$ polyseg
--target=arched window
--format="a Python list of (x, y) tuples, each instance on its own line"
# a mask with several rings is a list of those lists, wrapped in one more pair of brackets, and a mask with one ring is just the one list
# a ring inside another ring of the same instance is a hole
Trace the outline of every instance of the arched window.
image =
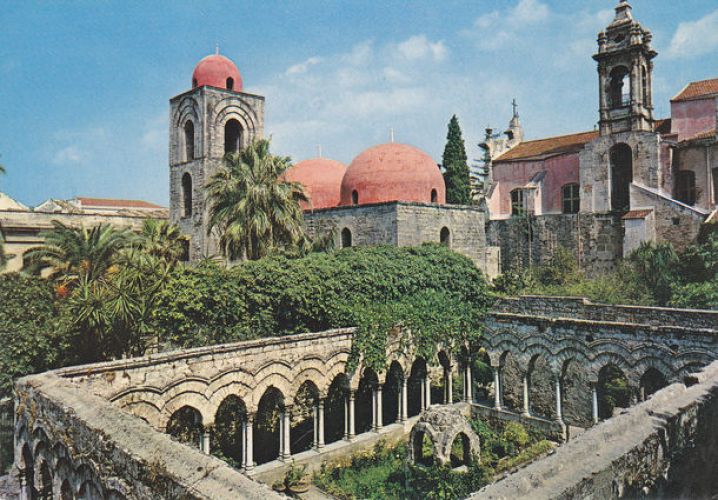
[(645, 66), (643, 66), (642, 69), (642, 95), (643, 103), (644, 107), (649, 105), (648, 98), (648, 88), (647, 71)]
[(628, 69), (622, 65), (613, 69), (610, 74), (610, 104), (612, 109), (624, 107), (630, 105), (631, 97), (630, 73)]
[(443, 227), (440, 231), (440, 243), (445, 246), (450, 247), (450, 231), (447, 227)]
[(611, 209), (618, 211), (624, 211), (630, 209), (630, 186), (633, 180), (632, 157), (632, 149), (626, 144), (618, 144), (612, 148), (610, 152), (611, 170)]
[(344, 228), (341, 233), (341, 244), (342, 248), (347, 248), (352, 246), (352, 234), (349, 228)]
[(688, 205), (695, 205), (697, 197), (696, 188), (695, 172), (691, 171), (678, 171), (676, 178), (676, 199)]
[(185, 173), (182, 177), (182, 198), (183, 202), (182, 209), (182, 218), (192, 217), (192, 205), (193, 201), (192, 184), (192, 179), (190, 173)]
[(234, 119), (230, 119), (225, 125), (225, 154), (230, 153), (235, 153), (239, 151), (241, 147), (241, 140), (242, 130), (238, 121)]
[(431, 194), (431, 203), (437, 203), (438, 199), (438, 194), (436, 189), (432, 189)]
[(564, 214), (575, 214), (579, 212), (580, 208), (580, 202), (579, 185), (574, 183), (565, 185), (562, 188), (562, 210)]
[(229, 90), (233, 90), (234, 86), (234, 79), (230, 77), (226, 79), (226, 88)]
[(359, 196), (358, 191), (354, 190), (353, 192), (352, 190), (352, 205), (358, 205), (359, 203)]
[(190, 161), (195, 158), (194, 153), (194, 126), (192, 121), (188, 120), (184, 126), (185, 155), (185, 161)]
[(511, 200), (511, 216), (520, 216), (525, 214), (525, 207), (523, 191), (520, 189), (516, 189), (510, 192)]

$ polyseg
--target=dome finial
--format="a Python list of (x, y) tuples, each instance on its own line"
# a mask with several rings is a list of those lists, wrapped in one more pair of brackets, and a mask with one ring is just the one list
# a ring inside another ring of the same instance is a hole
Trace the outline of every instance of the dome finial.
[(318, 153), (318, 157), (321, 158), (322, 158), (323, 151), (322, 150), (322, 146), (320, 143), (317, 147)]
[(394, 132), (394, 128), (392, 127), (390, 127), (390, 142), (393, 143), (395, 142)]
[(216, 42), (215, 45), (215, 54), (218, 55), (220, 54), (220, 47), (219, 42)]

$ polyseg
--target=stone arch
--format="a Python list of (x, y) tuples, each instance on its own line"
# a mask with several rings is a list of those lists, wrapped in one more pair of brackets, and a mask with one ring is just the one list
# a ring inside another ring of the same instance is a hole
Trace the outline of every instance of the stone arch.
[(598, 402), (599, 417), (603, 419), (613, 416), (615, 408), (619, 407), (626, 408), (630, 405), (632, 396), (628, 378), (620, 367), (613, 363), (605, 363), (598, 372), (597, 382)]
[(188, 405), (183, 405), (172, 413), (166, 425), (166, 432), (173, 437), (181, 442), (197, 448), (201, 448), (201, 439), (204, 429), (202, 413), (195, 407)]
[(493, 396), (490, 395), (491, 399), (495, 400), (497, 390), (499, 393), (499, 401), (501, 406), (520, 413), (523, 403), (523, 379), (527, 372), (528, 366), (528, 361), (522, 362), (518, 355), (518, 351), (512, 351), (508, 350), (501, 353), (499, 360), (500, 371), (499, 374), (499, 388), (496, 387), (495, 381), (492, 381)]
[(74, 498), (74, 493), (77, 489), (73, 487), (74, 481), (74, 469), (71, 460), (67, 457), (63, 457), (57, 461), (54, 467), (54, 498), (66, 499), (70, 500)]
[(172, 415), (180, 409), (187, 406), (195, 409), (200, 415), (202, 421), (207, 425), (213, 424), (214, 412), (203, 393), (193, 392), (184, 392), (174, 395), (171, 399), (167, 400), (162, 409), (160, 421), (161, 428), (166, 428)]
[(630, 146), (624, 143), (620, 143), (613, 146), (609, 152), (610, 160), (611, 198), (611, 210), (624, 211), (630, 208), (630, 185), (633, 180), (633, 152)]
[(190, 218), (193, 214), (193, 183), (191, 174), (189, 172), (185, 172), (181, 178), (181, 190), (182, 194), (181, 217), (184, 218)]
[(257, 404), (254, 428), (254, 457), (257, 463), (260, 464), (277, 459), (280, 455), (280, 422), (281, 414), (286, 411), (285, 400), (285, 395), (280, 389), (270, 384), (264, 391)]
[(75, 497), (73, 493), (71, 484), (69, 479), (65, 478), (59, 485), (55, 498), (58, 498), (60, 500), (73, 500)]
[(242, 398), (237, 395), (230, 394), (224, 398), (217, 408), (213, 421), (214, 425), (210, 438), (210, 450), (220, 450), (222, 455), (234, 461), (234, 464), (241, 464), (244, 451), (244, 426), (247, 420), (247, 408)]
[(236, 118), (232, 117), (225, 121), (224, 126), (224, 154), (234, 153), (238, 153), (242, 148), (246, 140), (243, 136), (245, 135), (244, 129), (240, 123)]
[(397, 360), (391, 361), (391, 363), (385, 375), (383, 384), (382, 411), (383, 420), (382, 425), (387, 425), (395, 422), (399, 420), (399, 416), (401, 405), (401, 389), (405, 375), (403, 368)]
[(350, 386), (348, 377), (343, 371), (333, 376), (326, 393), (325, 402), (325, 442), (328, 444), (340, 440), (347, 433), (346, 424), (347, 396)]
[(74, 473), (76, 488), (76, 494), (79, 498), (91, 500), (100, 500), (104, 499), (102, 485), (94, 469), (87, 463), (83, 462), (77, 466)]
[(163, 417), (160, 409), (151, 402), (140, 400), (132, 400), (126, 401), (122, 400), (116, 404), (121, 408), (129, 412), (148, 423), (148, 424), (161, 431), (164, 431), (164, 425), (166, 425), (166, 420), (163, 421)]
[(299, 453), (311, 449), (314, 444), (314, 429), (316, 425), (316, 412), (320, 397), (320, 392), (318, 386), (311, 379), (307, 378), (301, 384), (293, 394), (293, 399), (292, 414), (290, 436), (290, 447), (293, 453)]
[(410, 460), (416, 463), (421, 454), (421, 448), (423, 444), (423, 437), (427, 436), (432, 443), (435, 462), (439, 465), (449, 465), (451, 461), (451, 447), (458, 435), (466, 436), (466, 452), (469, 457), (479, 457), (480, 451), (480, 439), (471, 428), (461, 411), (451, 406), (435, 406), (424, 412), (410, 434)]
[(348, 227), (344, 227), (341, 231), (341, 248), (348, 248), (353, 246), (353, 240), (352, 231)]
[(39, 498), (52, 498), (53, 492), (53, 476), (51, 467), (49, 464), (48, 459), (43, 457), (37, 462), (38, 466), (36, 469), (35, 486)]
[[(572, 347), (562, 351), (565, 356), (561, 356), (561, 378), (562, 412), (563, 421), (568, 425), (586, 428), (592, 426), (592, 389), (590, 383), (590, 371), (586, 369), (588, 365), (586, 357), (581, 353), (573, 352)], [(572, 356), (568, 355), (570, 350)]]
[(428, 367), (426, 362), (422, 357), (417, 357), (412, 364), (407, 386), (408, 394), (408, 416), (413, 416), (419, 414), (422, 408), (425, 404), (425, 400), (424, 381), (427, 377), (428, 373)]
[(540, 349), (536, 354), (533, 354), (529, 362), (527, 373), (529, 388), (529, 393), (530, 411), (532, 415), (539, 416), (548, 419), (555, 419), (557, 416), (556, 411), (555, 382), (559, 376), (554, 369), (550, 361), (551, 358), (546, 355), (544, 350)]
[(269, 388), (274, 388), (282, 394), (282, 398), (283, 404), (288, 397), (286, 396), (292, 393), (292, 378), (291, 370), (282, 363), (277, 363), (277, 368), (281, 367), (281, 371), (272, 371), (271, 369), (263, 368), (260, 379), (260, 373), (257, 374), (256, 384), (252, 394), (252, 401), (249, 405), (251, 411), (257, 411), (259, 402)]
[(35, 486), (35, 463), (29, 442), (20, 442), (20, 454), (16, 455), (19, 459), (18, 467), (21, 487), (21, 497), (24, 493), (24, 498), (32, 499), (36, 498), (37, 492)]
[(367, 367), (363, 369), (359, 382), (355, 400), (355, 426), (356, 434), (360, 434), (370, 431), (374, 422), (373, 414), (374, 406), (374, 392), (379, 383), (378, 377), (375, 371)]
[(639, 381), (639, 400), (644, 401), (659, 390), (668, 385), (668, 378), (659, 370), (653, 367), (648, 367), (644, 372)]

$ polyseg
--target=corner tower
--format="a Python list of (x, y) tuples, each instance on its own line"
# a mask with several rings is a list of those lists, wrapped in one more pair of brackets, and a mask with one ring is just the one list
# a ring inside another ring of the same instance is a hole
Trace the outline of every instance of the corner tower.
[(615, 10), (616, 14), (614, 20), (598, 37), (598, 53), (592, 57), (598, 62), (600, 110), (600, 135), (629, 131), (653, 131), (654, 123), (653, 117), (652, 84), (653, 60), (657, 54), (651, 47), (652, 34), (633, 19), (632, 8), (627, 0), (621, 0)]
[(235, 64), (228, 58), (217, 53), (202, 59), (195, 68), (192, 78), (192, 89), (170, 99), (169, 156), (170, 178), (170, 219), (190, 238), (189, 253), (190, 261), (219, 254), (218, 239), (215, 235), (208, 235), (208, 208), (204, 187), (207, 181), (222, 163), (226, 154), (237, 151), (263, 135), (264, 119), (264, 97), (243, 92), (243, 80)]

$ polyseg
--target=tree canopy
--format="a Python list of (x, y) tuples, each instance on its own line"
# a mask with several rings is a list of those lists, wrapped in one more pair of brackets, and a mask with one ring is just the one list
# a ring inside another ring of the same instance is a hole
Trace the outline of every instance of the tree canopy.
[(446, 203), (469, 205), (472, 199), (471, 190), (471, 180), (470, 171), (468, 166), (465, 145), (457, 116), (453, 115), (448, 125), (447, 140), (442, 159), (442, 163), (444, 171), (444, 179), (446, 187)]

